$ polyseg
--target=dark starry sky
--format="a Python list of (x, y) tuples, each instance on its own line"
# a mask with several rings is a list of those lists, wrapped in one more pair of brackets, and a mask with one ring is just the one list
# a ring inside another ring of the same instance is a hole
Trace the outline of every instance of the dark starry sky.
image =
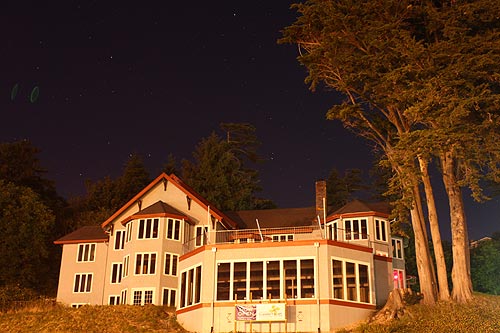
[[(314, 204), (314, 181), (326, 177), (333, 166), (342, 172), (347, 168), (370, 168), (373, 162), (370, 145), (344, 129), (341, 124), (325, 120), (325, 114), (329, 107), (340, 100), (335, 92), (322, 91), (311, 93), (304, 82), (307, 71), (296, 62), (297, 50), (293, 45), (277, 45), (281, 29), (295, 21), (295, 12), (289, 9), (290, 1), (240, 1), (186, 2), (152, 1), (19, 1), (3, 4), (0, 13), (0, 142), (28, 139), (42, 151), (40, 157), (62, 196), (68, 197), (84, 193), (84, 179), (100, 179), (107, 175), (116, 176), (131, 153), (136, 152), (143, 156), (153, 178), (158, 174), (169, 153), (180, 159), (190, 158), (196, 144), (218, 127), (221, 122), (248, 122), (255, 125), (262, 145), (260, 153), (266, 161), (259, 167), (263, 190), (261, 196), (271, 199), (281, 207), (309, 206)], [(500, 229), (500, 205), (498, 199), (481, 206), (468, 202), (471, 237), (476, 238)], [(39, 99), (33, 103), (28, 100), (33, 87), (39, 87)], [(16, 84), (20, 85), (16, 97), (11, 100), (11, 89)]]

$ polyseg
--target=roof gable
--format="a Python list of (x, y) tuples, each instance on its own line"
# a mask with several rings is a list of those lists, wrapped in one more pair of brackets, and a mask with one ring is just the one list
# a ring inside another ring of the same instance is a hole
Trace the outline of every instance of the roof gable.
[(139, 200), (149, 191), (161, 182), (168, 182), (172, 184), (182, 191), (190, 198), (206, 209), (210, 209), (210, 213), (216, 217), (219, 221), (223, 221), (230, 226), (234, 228), (237, 224), (220, 211), (211, 205), (206, 199), (202, 197), (186, 184), (179, 178), (173, 174), (169, 175), (162, 173), (141, 191), (137, 194), (123, 206), (119, 209), (111, 216), (107, 220), (100, 225), (104, 228), (128, 208)]

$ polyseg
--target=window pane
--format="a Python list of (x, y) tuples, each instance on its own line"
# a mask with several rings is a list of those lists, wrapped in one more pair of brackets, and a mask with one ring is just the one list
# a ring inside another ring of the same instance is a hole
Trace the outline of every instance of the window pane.
[(144, 237), (144, 220), (140, 220), (139, 223), (139, 230), (138, 239), (143, 239)]
[(80, 280), (80, 276), (79, 274), (75, 276), (74, 290), (72, 291), (76, 292), (79, 292)]
[(169, 289), (163, 289), (163, 292), (162, 305), (168, 305), (169, 297), (168, 299), (169, 295)]
[(315, 281), (314, 280), (314, 259), (308, 259), (300, 261), (301, 273), (300, 280), (301, 278), (301, 298), (313, 298), (315, 293), (314, 286)]
[(87, 281), (86, 292), (90, 292), (91, 291), (92, 279), (92, 274), (88, 274), (87, 277)]
[(197, 266), (195, 269), (195, 292), (194, 303), (199, 303), (201, 300), (201, 285), (202, 281), (201, 272), (201, 266)]
[(359, 274), (359, 278), (360, 298), (360, 302), (370, 303), (369, 287), (368, 270), (368, 266), (366, 265), (359, 264), (358, 266)]
[(172, 234), (173, 236), (173, 221), (172, 219), (168, 219), (167, 228), (167, 237), (168, 239), (172, 239), (173, 238)]
[(267, 291), (266, 298), (270, 297), (271, 298), (280, 298), (280, 261), (267, 261)]
[(142, 274), (148, 274), (149, 270), (149, 254), (143, 254), (143, 259), (142, 266), (143, 264)]
[(142, 291), (134, 291), (133, 300), (133, 305), (141, 305), (142, 295)]
[(155, 274), (156, 262), (156, 254), (152, 253), (154, 254), (151, 254), (150, 270), (149, 274)]
[(263, 292), (263, 262), (251, 262), (250, 265), (250, 291), (252, 294), (252, 299), (261, 299), (264, 297)]
[(151, 238), (152, 221), (151, 219), (147, 219), (146, 221), (145, 232), (145, 238)]
[(82, 274), (81, 277), (80, 287), (79, 292), (83, 292), (85, 291), (86, 281), (87, 276), (86, 274)]
[(180, 240), (180, 220), (175, 220), (174, 237), (172, 237), (176, 240)]
[(187, 305), (192, 305), (193, 303), (194, 295), (193, 291), (194, 287), (194, 269), (192, 269), (188, 271), (188, 278), (187, 285), (188, 283), (187, 299), (188, 297)]
[(175, 307), (176, 295), (176, 290), (171, 290), (169, 306), (174, 307)]
[(151, 290), (147, 290), (145, 291), (144, 292), (144, 304), (152, 304), (153, 302), (153, 291)]
[(95, 246), (96, 246), (95, 244), (91, 244), (90, 247), (90, 255), (89, 259), (90, 261), (94, 261), (95, 253)]
[(234, 264), (233, 285), (233, 289), (234, 299), (241, 300), (247, 299), (246, 294), (246, 282), (247, 262), (236, 262)]
[(361, 225), (361, 238), (364, 239), (368, 239), (367, 222), (368, 221), (364, 219), (360, 221)]
[(381, 233), (380, 235), (381, 227), (381, 221), (377, 220), (375, 220), (375, 237), (377, 240), (381, 240)]
[(230, 300), (230, 263), (219, 263), (218, 265), (217, 282), (217, 300)]
[(350, 220), (346, 220), (345, 223), (345, 239), (347, 240), (351, 240), (352, 238), (351, 232), (352, 234), (351, 222)]
[(89, 261), (89, 244), (86, 244), (84, 247), (84, 255), (83, 260), (85, 261)]
[(122, 237), (121, 231), (117, 231), (116, 233), (115, 240), (115, 244), (114, 249), (116, 250), (120, 249), (121, 239), (121, 235)]
[(158, 233), (159, 221), (158, 219), (154, 219), (153, 221), (152, 232), (152, 238), (158, 238)]
[(287, 298), (295, 298), (298, 296), (297, 293), (297, 261), (295, 260), (285, 260), (284, 263), (285, 286), (285, 293)]
[(332, 265), (333, 269), (333, 293), (334, 293), (333, 297), (337, 299), (344, 299), (344, 291), (343, 278), (342, 265), (342, 261), (334, 260), (333, 261)]
[(176, 276), (177, 276), (177, 271), (178, 257), (177, 255), (173, 255), (172, 258), (172, 264), (171, 275)]
[(170, 275), (171, 259), (171, 255), (167, 253), (165, 256), (165, 265), (164, 274)]
[(137, 254), (136, 257), (136, 263), (135, 274), (141, 274), (142, 264), (142, 256), (141, 254)]
[(386, 223), (385, 221), (381, 221), (381, 229), (382, 239), (383, 241), (387, 241), (386, 234)]
[(346, 262), (346, 274), (347, 294), (347, 298), (348, 300), (357, 301), (356, 284), (355, 268), (355, 264), (354, 263)]
[(77, 261), (80, 262), (83, 260), (83, 254), (84, 246), (82, 243), (80, 246), (79, 244), (78, 253), (78, 257)]
[(359, 220), (354, 220), (352, 221), (353, 229), (353, 239), (359, 239), (360, 237), (359, 232), (360, 234), (359, 224)]
[(180, 299), (180, 308), (185, 307), (186, 303), (186, 295), (187, 281), (187, 277), (186, 272), (183, 272), (181, 275), (181, 280)]

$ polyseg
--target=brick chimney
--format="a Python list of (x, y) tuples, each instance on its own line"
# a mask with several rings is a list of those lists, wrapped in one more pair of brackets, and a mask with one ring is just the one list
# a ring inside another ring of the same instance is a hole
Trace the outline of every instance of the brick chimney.
[(323, 205), (327, 206), (326, 203), (326, 181), (324, 180), (320, 180), (315, 182), (316, 211), (316, 215), (319, 215), (320, 219), (323, 220), (324, 214), (324, 209)]

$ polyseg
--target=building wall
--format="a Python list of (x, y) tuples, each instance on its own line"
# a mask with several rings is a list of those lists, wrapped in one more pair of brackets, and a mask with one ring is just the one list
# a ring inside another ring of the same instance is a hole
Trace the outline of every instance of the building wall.
[[(185, 272), (198, 266), (202, 266), (202, 274), (201, 295), (200, 302), (177, 310), (177, 319), (187, 330), (199, 332), (211, 332), (213, 326), (214, 332), (229, 332), (235, 330), (234, 300), (228, 301), (216, 301), (217, 267), (219, 263), (248, 261), (252, 262), (256, 261), (306, 259), (313, 258), (315, 262), (315, 293), (320, 293), (311, 298), (287, 299), (287, 331), (316, 332), (320, 323), (322, 331), (329, 331), (367, 318), (370, 313), (375, 309), (376, 296), (375, 289), (375, 268), (372, 249), (331, 241), (322, 240), (318, 241), (302, 241), (275, 243), (271, 242), (227, 245), (209, 245), (181, 258), (180, 271)], [(331, 262), (333, 258), (342, 258), (351, 262), (362, 263), (368, 265), (370, 269), (370, 291), (371, 303), (363, 303), (334, 299), (332, 284), (332, 267)], [(269, 323), (254, 323), (251, 328), (257, 331), (269, 331)], [(250, 323), (236, 322), (236, 331), (249, 331)], [(271, 324), (271, 331), (284, 331), (285, 323), (275, 322)], [(266, 300), (254, 300), (254, 302), (269, 302)], [(284, 302), (273, 298), (272, 302)], [(250, 302), (248, 300), (242, 300), (238, 303)]]
[[(103, 279), (106, 266), (108, 243), (88, 243), (95, 244), (96, 248), (95, 253), (95, 260), (92, 262), (78, 262), (77, 259), (79, 244), (64, 244), (62, 253), (60, 274), (58, 288), (57, 301), (66, 304), (90, 304), (95, 305), (102, 304), (104, 286), (105, 282)], [(91, 292), (74, 292), (75, 278), (76, 274), (88, 274), (92, 274)]]

